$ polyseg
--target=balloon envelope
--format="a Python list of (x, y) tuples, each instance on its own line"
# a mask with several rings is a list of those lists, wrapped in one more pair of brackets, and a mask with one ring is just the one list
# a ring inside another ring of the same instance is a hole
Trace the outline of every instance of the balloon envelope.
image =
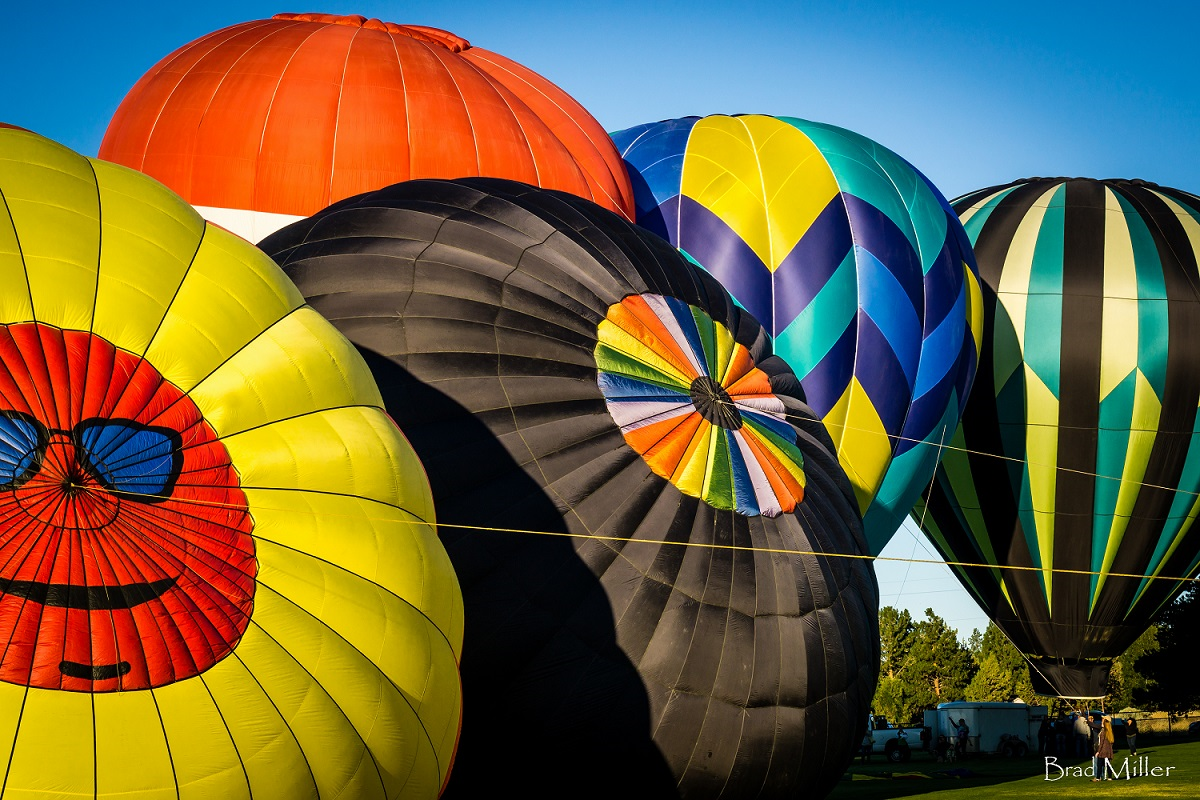
[(878, 671), (877, 591), (852, 494), (823, 428), (798, 399), (795, 376), (770, 351), (762, 327), (733, 304), (724, 290), (658, 238), (583, 199), (506, 180), (412, 181), (342, 202), (263, 241), (313, 304), (367, 354), (388, 405), (428, 468), (444, 539), (462, 583), (467, 613), (462, 668), (465, 710), (462, 741), (447, 797), (473, 797), (509, 781), (527, 796), (784, 797), (827, 792), (855, 753)]
[(182, 200), (139, 172), (81, 156), (28, 131), (0, 130), (0, 485), (0, 732), (6, 797), (436, 797), (449, 772), (460, 722), (461, 695), (456, 664), (461, 645), (462, 603), (454, 572), (436, 535), (427, 478), (411, 447), (385, 413), (368, 368), (350, 344), (310, 308), (276, 265), (250, 244), (205, 222)]
[(905, 160), (867, 138), (837, 127), (788, 117), (712, 115), (645, 124), (612, 134), (633, 178), (638, 223), (659, 234), (718, 279), (773, 337), (775, 350), (798, 374), (808, 403), (826, 423), (857, 496), (872, 554), (882, 550), (931, 478), (940, 443), (952, 434), (973, 376), (978, 350), (978, 285), (973, 256), (957, 219), (938, 190)]
[(950, 450), (943, 458), (924, 519), (926, 531), (949, 560), (1024, 568), (954, 567), (966, 587), (1031, 662), (1042, 691), (1077, 697), (1102, 697), (1109, 663), (1144, 631), (1156, 613), (1200, 567), (1200, 540), (1193, 528), (1200, 482), (1200, 351), (1197, 347), (1200, 301), (1197, 250), (1200, 245), (1200, 199), (1191, 194), (1138, 181), (1033, 178), (968, 194), (954, 204), (974, 245), (984, 286), (984, 343), (976, 386)]
[(585, 109), (559, 87), (520, 64), (437, 28), (389, 23), (362, 16), (282, 14), (221, 29), (180, 47), (149, 70), (126, 95), (110, 122), (99, 151), (99, 157), (141, 170), (167, 184), (212, 220), (254, 241), (339, 199), (406, 179), (496, 175), (576, 193), (626, 214), (632, 213), (630, 184), (609, 136)]

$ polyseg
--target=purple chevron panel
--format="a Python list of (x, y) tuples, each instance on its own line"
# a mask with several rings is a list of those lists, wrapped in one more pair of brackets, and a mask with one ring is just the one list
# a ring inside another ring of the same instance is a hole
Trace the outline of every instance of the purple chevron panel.
[(911, 396), (911, 389), (904, 370), (885, 336), (869, 317), (860, 311), (857, 317), (858, 331), (858, 353), (871, 353), (870, 358), (860, 359), (856, 366), (855, 375), (870, 399), (887, 432), (892, 435), (899, 434), (903, 426)]
[(706, 208), (688, 197), (682, 195), (679, 199), (679, 241), (675, 245), (689, 254), (722, 284), (726, 290), (774, 336), (776, 332), (773, 326), (772, 276), (767, 267), (749, 246), (723, 221)]
[(843, 201), (843, 195), (839, 194), (825, 207), (792, 250), (779, 265), (774, 274), (776, 298), (774, 335), (785, 329), (815, 298), (839, 266), (854, 243), (849, 221)]

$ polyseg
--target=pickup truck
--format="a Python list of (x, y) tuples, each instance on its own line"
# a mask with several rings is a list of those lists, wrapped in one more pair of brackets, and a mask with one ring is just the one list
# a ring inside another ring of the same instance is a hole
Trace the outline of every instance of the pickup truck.
[(872, 754), (883, 755), (891, 762), (898, 763), (910, 760), (912, 751), (921, 749), (925, 746), (921, 739), (922, 725), (897, 726), (887, 721), (885, 717), (878, 715), (870, 715), (868, 723), (868, 731), (872, 738)]

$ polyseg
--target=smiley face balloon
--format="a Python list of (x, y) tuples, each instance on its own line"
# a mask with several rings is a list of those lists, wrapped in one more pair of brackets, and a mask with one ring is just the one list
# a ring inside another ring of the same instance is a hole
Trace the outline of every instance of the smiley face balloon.
[(383, 411), (378, 389), (354, 347), (313, 311), (274, 263), (247, 242), (210, 225), (162, 185), (129, 169), (85, 158), (28, 131), (0, 129), (0, 744), (0, 776), (4, 797), (436, 797), (447, 781), (461, 723), (458, 660), (462, 639), (462, 599), (453, 569), (436, 535), (428, 480), (408, 442)]

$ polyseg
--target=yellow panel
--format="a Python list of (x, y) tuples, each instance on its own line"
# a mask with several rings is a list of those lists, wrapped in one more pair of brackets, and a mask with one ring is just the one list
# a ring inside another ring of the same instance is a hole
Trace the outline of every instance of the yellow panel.
[(275, 263), (261, 251), (231, 233), (209, 225), (193, 263), (147, 352), (147, 357), (167, 380), (188, 391), (260, 333), (303, 303), (303, 298)]
[(1031, 368), (1025, 367), (1027, 432), (1026, 437), (1027, 464), (1040, 559), (1049, 603), (1052, 585), (1054, 521), (1059, 417), (1059, 401)]
[(694, 376), (687, 375), (674, 363), (662, 357), (655, 349), (662, 346), (654, 342), (648, 342), (641, 339), (605, 318), (600, 322), (597, 329), (598, 341), (609, 347), (614, 351), (648, 366), (653, 370), (673, 378), (684, 386), (689, 386)]
[(1098, 598), (1130, 520), (1135, 502), (1142, 488), (1151, 450), (1154, 444), (1161, 415), (1161, 403), (1153, 388), (1142, 372), (1138, 369), (1135, 380), (1133, 416), (1119, 490), (1101, 569), (1092, 598), (1093, 605)]
[(892, 448), (883, 423), (866, 392), (855, 376), (839, 404), (845, 401), (844, 424), (843, 438), (837, 443), (838, 458), (851, 480), (859, 506), (860, 513), (864, 513), (880, 487), (892, 455)]
[(718, 427), (709, 425), (710, 434), (707, 438), (707, 447), (703, 467), (703, 473), (700, 496), (707, 497), (712, 493), (713, 468), (716, 464), (718, 448), (723, 445), (724, 437), (720, 435)]
[(320, 315), (309, 307), (301, 307), (262, 333), (191, 390), (190, 394), (208, 421), (221, 436), (322, 409), (351, 405), (384, 406), (377, 387), (368, 367), (352, 344)]
[(208, 688), (238, 752), (255, 800), (275, 797), (279, 800), (317, 798), (317, 789), (304, 751), (297, 741), (293, 726), (295, 711), (310, 693), (317, 690), (311, 680), (296, 670), (294, 662), (261, 632), (252, 622), (235, 651), (199, 677)]
[(401, 432), (382, 410), (363, 406), (327, 410), (295, 419), (285, 420), (222, 439), (239, 471), (243, 487), (288, 487), (292, 489), (355, 495), (397, 505), (422, 519), (436, 519), (424, 469)]
[[(0, 324), (33, 320), (33, 314), (24, 263), (16, 233), (0, 191), (0, 284), (4, 289), (0, 294)], [(0, 149), (5, 144), (7, 131), (0, 129)]]
[(458, 659), (461, 652), (463, 632), (463, 604), (454, 569), (432, 525), (390, 505), (339, 495), (249, 488), (245, 493), (255, 521), (255, 541), (273, 543), (336, 565), (348, 573), (363, 576), (418, 607), (446, 637)]
[[(141, 800), (175, 800), (177, 794), (172, 762), (152, 691), (132, 691), (100, 694), (95, 695), (96, 788), (99, 796), (134, 794)], [(179, 760), (187, 760), (183, 751), (178, 754)]]
[[(952, 494), (967, 523), (967, 527), (975, 544), (980, 548), (985, 563), (992, 564), (998, 563), (988, 530), (988, 524), (981, 511), (978, 490), (971, 473), (964, 432), (960, 424), (956, 429), (948, 446), (942, 451), (941, 460), (945, 467), (944, 473), (949, 481)], [(992, 569), (995, 578), (1002, 581), (1002, 573), (998, 570)]]
[(1100, 399), (1106, 398), (1137, 366), (1138, 341), (1138, 290), (1133, 248), (1123, 211), (1112, 190), (1105, 187), (1106, 205), (1103, 281), (1103, 294), (1101, 352)]
[[(973, 338), (977, 360), (981, 356), (984, 321), (984, 311), (982, 297), (982, 292), (979, 280), (964, 261), (962, 265), (964, 274), (967, 300), (968, 306), (967, 313), (969, 328)], [(961, 403), (964, 398), (959, 398)]]
[(35, 689), (30, 689), (21, 716), (21, 721), (4, 792), (4, 800), (44, 800), (57, 796), (94, 797), (94, 749), (92, 719), (92, 695), (88, 693)]
[(0, 785), (4, 785), (10, 761), (10, 756), (16, 740), (17, 730), (26, 693), (26, 688), (9, 683), (0, 682)]
[[(1056, 185), (1040, 196), (1020, 222), (1010, 242), (997, 289), (997, 297), (1011, 321), (1021, 354), (1025, 351), (1027, 305), (1032, 266), (1039, 233), (1051, 196), (1060, 188)], [(1003, 386), (1007, 381), (1009, 374), (995, 374), (994, 379), (996, 386)], [(1007, 369), (1010, 364), (1001, 365), (999, 358), (996, 362), (997, 367)]]
[(187, 755), (173, 759), (180, 800), (207, 800), (214, 797), (223, 800), (250, 799), (246, 775), (222, 717), (202, 678), (182, 680), (154, 691), (164, 730), (172, 752)]
[(693, 127), (684, 156), (680, 192), (709, 209), (732, 229), (773, 272), (838, 192), (836, 181), (823, 156), (809, 138), (795, 127), (768, 116), (750, 115), (737, 118), (717, 115), (703, 118)]
[(987, 204), (995, 194), (995, 192), (980, 199), (967, 210), (958, 215), (960, 223), (965, 226), (973, 216)]
[[(320, 797), (384, 798), (379, 772), (364, 741), (322, 684), (327, 684), (349, 697), (374, 695), (377, 703), (381, 693), (377, 674), (361, 656), (348, 663), (341, 650), (349, 650), (332, 632), (260, 581), (256, 592), (254, 619), (236, 653), (258, 684), (306, 759), (308, 778)], [(256, 800), (261, 797), (259, 780), (252, 773), (251, 784)], [(398, 748), (386, 758), (397, 759), (409, 755)], [(217, 698), (223, 713), (227, 713), (226, 703)]]
[(716, 324), (712, 327), (717, 351), (715, 363), (710, 366), (711, 377), (715, 378), (718, 382), (723, 384), (728, 375), (728, 369), (732, 362), (732, 357), (736, 344), (733, 335), (730, 330), (723, 325)]
[[(5, 129), (0, 144), (0, 183), (24, 256), (32, 298), (34, 317), (57, 327), (90, 330), (100, 241), (98, 198), (94, 176), (88, 160), (64, 147), (34, 134)], [(13, 313), (16, 308), (6, 308), (6, 313)]]
[(94, 165), (101, 195), (102, 215), (100, 274), (96, 298), (94, 332), (122, 348), (140, 354), (144, 352), (177, 290), (204, 233), (204, 221), (188, 204), (159, 183), (138, 172), (98, 160)]
[(1154, 192), (1175, 214), (1189, 239), (1191, 248), (1194, 253), (1200, 253), (1200, 223), (1172, 198), (1159, 192)]
[[(1184, 539), (1189, 536), (1191, 528), (1200, 514), (1200, 497), (1197, 497), (1172, 541), (1159, 560), (1151, 575), (1157, 577), (1169, 562), (1174, 552)], [(1155, 581), (1147, 581), (1142, 585), (1134, 599), (1130, 604), (1130, 610), (1137, 604), (1148, 589), (1154, 585)], [(1193, 433), (1190, 447), (1200, 446), (1196, 441), (1197, 435)]]
[(683, 491), (694, 496), (702, 496), (714, 446), (717, 428), (710, 424), (703, 424), (699, 432), (703, 438), (694, 438), (692, 443), (695, 447), (689, 447), (688, 456), (682, 459), (677, 471), (670, 479)]
[[(434, 797), (451, 760), (459, 719), (457, 668), (453, 651), (441, 635), (424, 616), (401, 599), (331, 565), (265, 542), (259, 549), (261, 569), (254, 622), (284, 647), (325, 690), (339, 709), (334, 715), (344, 715), (357, 733), (343, 734), (344, 739), (360, 739), (394, 769), (385, 776), (389, 797), (403, 784), (414, 797)], [(443, 747), (441, 766), (435, 747)]]

